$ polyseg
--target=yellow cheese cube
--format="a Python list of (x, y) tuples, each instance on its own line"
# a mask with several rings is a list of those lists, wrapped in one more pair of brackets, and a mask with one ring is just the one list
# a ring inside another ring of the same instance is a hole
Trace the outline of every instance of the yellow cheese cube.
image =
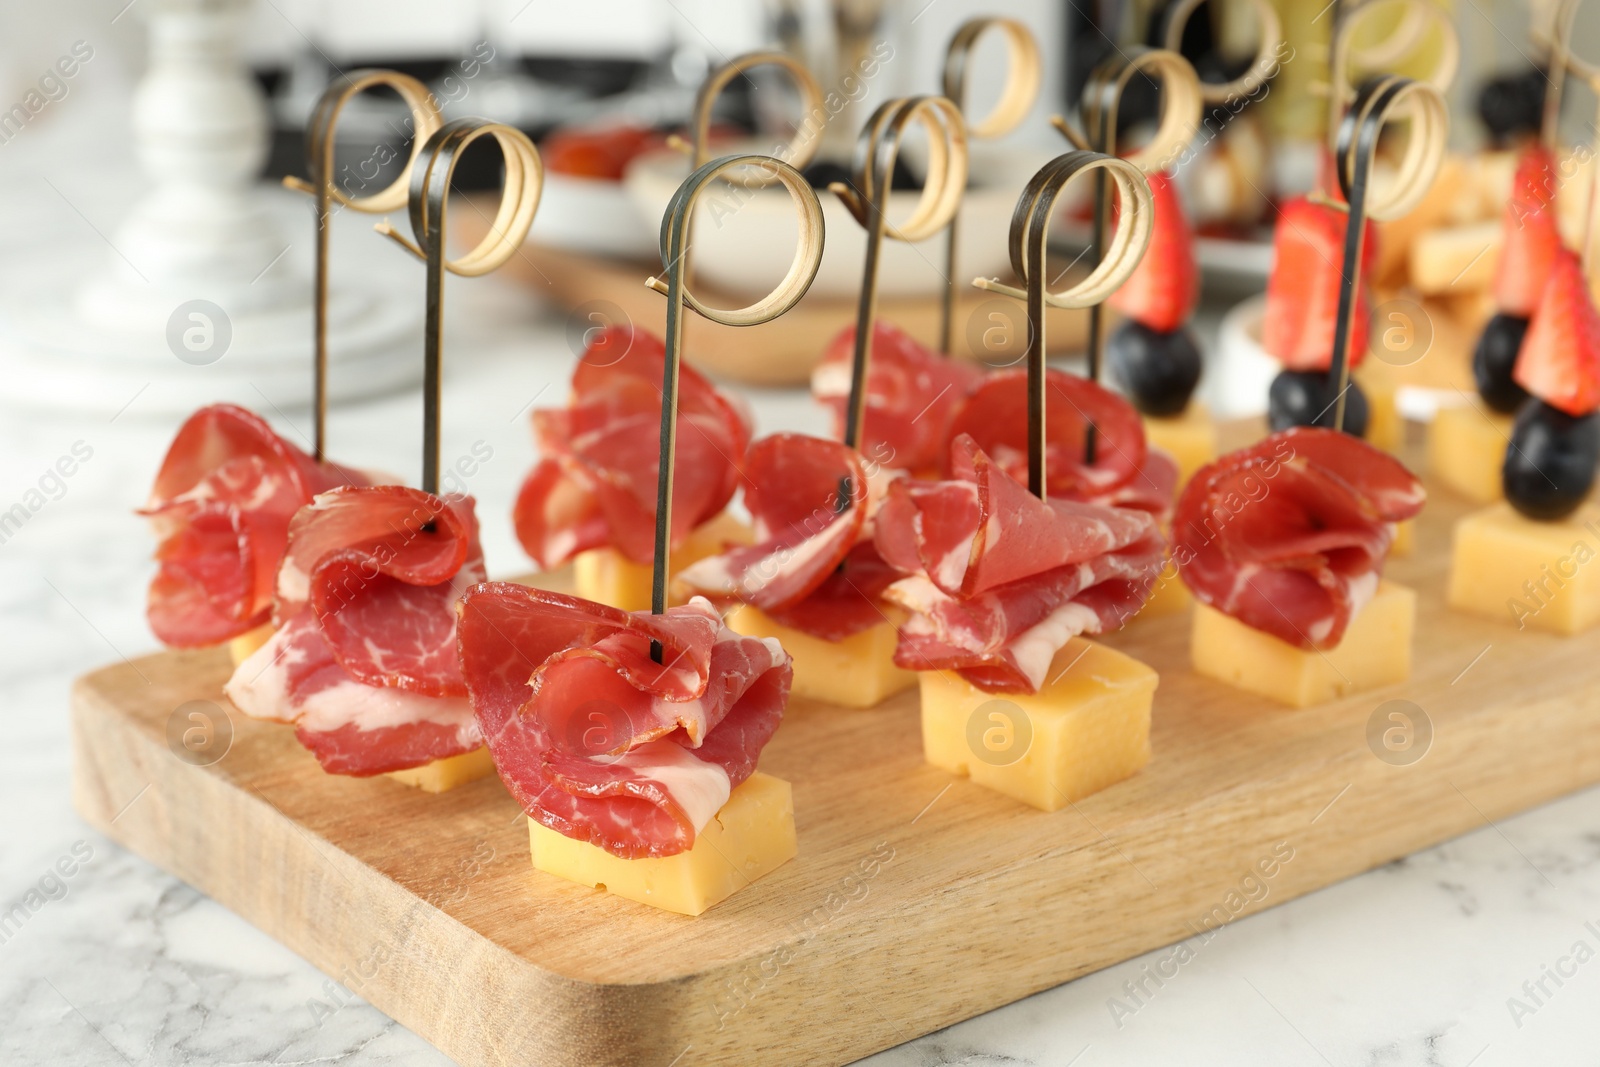
[(1415, 525), (1414, 520), (1408, 519), (1396, 524), (1395, 536), (1390, 549), (1390, 554), (1394, 556), (1409, 556), (1415, 549)]
[(574, 840), (528, 819), (533, 869), (669, 911), (694, 917), (793, 858), (798, 853), (790, 783), (757, 771), (743, 782), (685, 852), (662, 858), (622, 859), (591, 843)]
[(1600, 549), (1600, 506), (1589, 502), (1567, 519), (1553, 523), (1530, 520), (1502, 502), (1462, 518), (1456, 526), (1447, 601), (1453, 608), (1515, 624), (1571, 636), (1600, 622), (1600, 566), (1593, 562)]
[(1170, 454), (1177, 462), (1179, 470), (1179, 486), (1186, 484), (1196, 471), (1216, 458), (1218, 451), (1218, 437), (1216, 424), (1203, 404), (1192, 401), (1185, 410), (1177, 416), (1165, 417), (1146, 416), (1143, 420), (1149, 446)]
[[(574, 559), (574, 577), (577, 596), (628, 611), (649, 611), (652, 605), (652, 565), (637, 563), (611, 547), (582, 551)], [(749, 526), (726, 512), (722, 513), (693, 530), (682, 545), (672, 552), (669, 563), (671, 576), (704, 558), (721, 553), (727, 543), (749, 544), (752, 536)], [(684, 602), (669, 595), (669, 604)]]
[(1513, 416), (1495, 413), (1477, 403), (1467, 405), (1440, 407), (1430, 425), (1428, 436), (1428, 472), (1431, 478), (1475, 503), (1490, 504), (1503, 498), (1501, 472), (1513, 425)]
[(1369, 417), (1365, 440), (1375, 447), (1396, 454), (1403, 447), (1405, 433), (1404, 420), (1400, 412), (1397, 399), (1398, 389), (1389, 374), (1363, 367), (1355, 376), (1368, 401)]
[(1195, 672), (1296, 707), (1307, 707), (1342, 696), (1402, 681), (1409, 677), (1417, 594), (1405, 586), (1383, 579), (1373, 597), (1351, 620), (1339, 645), (1328, 651), (1306, 650), (1251, 627), (1207, 605), (1197, 603), (1192, 628), (1191, 653)]
[(495, 773), (495, 768), (487, 748), (482, 747), (469, 752), (432, 761), (419, 767), (390, 772), (385, 776), (403, 784), (437, 794)]
[(273, 625), (269, 622), (232, 639), (227, 643), (233, 665), (237, 667), (267, 643), (275, 631)]
[(834, 643), (782, 625), (752, 606), (739, 604), (727, 617), (728, 628), (748, 637), (776, 638), (793, 659), (793, 695), (849, 708), (871, 708), (916, 683), (916, 673), (896, 666), (892, 660), (898, 636), (895, 623), (887, 621)]
[(1178, 576), (1175, 565), (1169, 556), (1151, 588), (1151, 595), (1143, 607), (1130, 623), (1146, 618), (1159, 618), (1182, 613), (1188, 610), (1194, 603), (1193, 595)]
[(1040, 809), (1052, 812), (1137, 773), (1149, 761), (1151, 708), (1158, 679), (1156, 672), (1141, 662), (1095, 642), (1075, 637), (1056, 654), (1039, 694), (998, 694), (979, 689), (951, 671), (924, 672), (921, 677), (921, 718), (925, 758), (930, 763)]

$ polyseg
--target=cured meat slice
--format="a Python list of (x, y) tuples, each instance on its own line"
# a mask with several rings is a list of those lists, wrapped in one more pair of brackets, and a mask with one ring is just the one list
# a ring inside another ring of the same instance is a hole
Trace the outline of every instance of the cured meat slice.
[(225, 691), (247, 716), (296, 724), (298, 736), (330, 773), (364, 776), (408, 768), (475, 749), (483, 743), (470, 707), (456, 647), (456, 603), (463, 591), (486, 578), (471, 498), (444, 498), (398, 486), (338, 489), (320, 495), (293, 518), (274, 611), (281, 627), (264, 647), (237, 668)]
[(139, 513), (150, 519), (160, 541), (155, 557), (160, 566), (148, 592), (147, 614), (151, 628), (162, 642), (177, 647), (203, 647), (231, 639), (269, 621), (274, 578), (286, 544), (291, 516), (317, 494), (343, 484), (367, 484), (362, 474), (318, 462), (277, 435), (259, 416), (235, 405), (219, 404), (199, 409), (180, 427), (157, 474), (149, 500)]
[[(776, 641), (742, 637), (730, 631), (703, 598), (659, 615), (626, 612), (575, 597), (501, 581), (472, 588), (462, 600), (459, 648), (474, 711), (501, 778), (529, 815), (546, 827), (624, 858), (664, 857), (687, 850), (734, 789), (748, 777), (781, 718), (792, 678), (790, 660)], [(650, 657), (652, 639), (663, 646), (660, 665)]]
[[(612, 546), (640, 564), (653, 559), (664, 348), (661, 341), (645, 331), (617, 326), (599, 331), (573, 374), (571, 396), (565, 408), (535, 410), (532, 421), (542, 457), (522, 486), (512, 513), (518, 539), (530, 556), (548, 569), (587, 549)], [(689, 366), (680, 368), (678, 433), (672, 509), (672, 544), (678, 546), (691, 530), (718, 514), (732, 497), (740, 481), (739, 463), (752, 437), (747, 414)]]
[[(700, 561), (681, 571), (676, 580), (684, 587), (720, 603), (741, 602), (755, 606), (781, 623), (833, 642), (886, 621), (879, 594), (896, 576), (878, 557), (870, 531), (874, 477), (858, 452), (836, 441), (795, 434), (777, 434), (753, 444), (744, 464), (748, 482), (744, 499), (754, 524), (755, 542)], [(851, 493), (845, 507), (840, 508), (840, 491), (847, 483)]]
[(1327, 650), (1338, 645), (1351, 618), (1375, 593), (1396, 523), (1418, 514), (1426, 500), (1422, 484), (1393, 457), (1350, 435), (1322, 428), (1293, 428), (1225, 456), (1197, 472), (1180, 499), (1175, 516), (1173, 554), (1181, 577), (1200, 601), (1298, 647)]
[[(1167, 454), (1148, 450), (1140, 414), (1127, 401), (1089, 379), (1054, 370), (1046, 373), (1046, 444), (1047, 496), (1139, 509), (1162, 515), (1169, 511), (1177, 480), (1177, 465)], [(1028, 411), (1026, 370), (991, 373), (953, 416), (949, 431), (951, 441), (964, 433), (1017, 481), (1027, 484)], [(1097, 430), (1095, 463), (1085, 463), (1086, 428), (1091, 422)], [(954, 477), (950, 464), (958, 450), (946, 448), (944, 477)]]
[(1062, 499), (1039, 500), (964, 434), (952, 443), (953, 479), (927, 484), (903, 480), (892, 484), (876, 519), (876, 542), (883, 558), (908, 576), (888, 588), (885, 597), (911, 613), (901, 630), (895, 663), (913, 670), (953, 669), (977, 686), (993, 691), (1038, 691), (1053, 655), (1074, 635), (1118, 629), (1144, 604), (1162, 565), (1164, 545), (1155, 517), (1146, 512)]
[[(923, 345), (899, 328), (878, 320), (873, 327), (871, 356), (867, 376), (866, 416), (860, 443), (862, 453), (878, 464), (920, 473), (938, 470), (951, 417), (967, 395), (984, 378), (984, 371), (975, 364), (957, 361)], [(850, 388), (855, 330), (851, 325), (834, 338), (812, 376), (812, 394), (834, 412), (834, 436), (843, 439)]]

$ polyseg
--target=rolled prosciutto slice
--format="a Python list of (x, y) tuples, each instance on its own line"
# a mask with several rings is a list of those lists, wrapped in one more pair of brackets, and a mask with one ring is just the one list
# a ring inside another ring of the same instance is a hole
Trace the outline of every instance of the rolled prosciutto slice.
[(1426, 500), (1422, 484), (1397, 460), (1356, 437), (1324, 428), (1293, 428), (1225, 456), (1198, 471), (1179, 500), (1174, 521), (1172, 553), (1182, 579), (1200, 601), (1300, 648), (1325, 650), (1338, 646), (1351, 619), (1375, 592), (1397, 523), (1418, 514)]
[[(681, 571), (676, 580), (684, 588), (722, 604), (741, 602), (754, 606), (782, 624), (828, 641), (839, 641), (886, 620), (882, 592), (899, 575), (881, 560), (871, 538), (873, 486), (882, 484), (888, 473), (868, 466), (859, 452), (839, 442), (797, 434), (776, 434), (753, 444), (744, 463), (747, 482), (744, 500), (754, 523), (755, 542), (700, 561)], [(849, 484), (850, 498), (840, 507), (841, 486)]]
[[(599, 331), (575, 369), (567, 406), (533, 411), (535, 437), (542, 457), (521, 487), (513, 512), (516, 534), (525, 551), (544, 568), (552, 568), (588, 549), (612, 546), (637, 563), (653, 560), (664, 347), (659, 339), (644, 331), (618, 326)], [(742, 409), (686, 364), (679, 375), (677, 456), (674, 474), (671, 541), (675, 547), (696, 527), (718, 515), (740, 484), (739, 463), (751, 439), (750, 421)]]
[(224, 689), (241, 711), (252, 717), (295, 724), (298, 738), (330, 773), (365, 776), (413, 767), (475, 749), (483, 743), (469, 700), (456, 649), (456, 603), (463, 591), (486, 578), (471, 497), (441, 497), (399, 486), (337, 489), (320, 495), (294, 516), (277, 587), (275, 614), (280, 627), (266, 644), (238, 667)]
[[(954, 360), (918, 342), (900, 328), (881, 321), (874, 323), (866, 386), (866, 416), (860, 450), (880, 465), (904, 469), (917, 474), (938, 472), (951, 419), (970, 391), (982, 380), (985, 372), (975, 364)], [(812, 395), (833, 410), (835, 437), (843, 439), (850, 390), (855, 330), (851, 325), (835, 337), (812, 376)]]
[(343, 484), (366, 484), (362, 474), (317, 461), (277, 435), (263, 419), (239, 406), (220, 404), (199, 409), (180, 427), (157, 474), (149, 500), (139, 513), (149, 518), (160, 541), (155, 557), (160, 566), (148, 590), (148, 622), (159, 640), (174, 647), (203, 647), (229, 640), (269, 621), (274, 579), (286, 545), (291, 517), (317, 494)]
[[(544, 826), (627, 859), (668, 856), (687, 850), (731, 794), (754, 770), (760, 753), (779, 725), (792, 679), (790, 659), (775, 640), (741, 637), (724, 626), (718, 613), (702, 598), (659, 615), (629, 613), (572, 596), (504, 582), (490, 582), (470, 590), (462, 601), (458, 647), (474, 711), (501, 778), (529, 815)], [(651, 641), (662, 644), (662, 663), (652, 662)]]
[(1074, 635), (1116, 630), (1142, 607), (1162, 566), (1164, 543), (1156, 519), (1149, 512), (1057, 498), (1039, 500), (965, 434), (952, 441), (952, 479), (932, 483), (895, 481), (876, 517), (876, 543), (883, 560), (906, 576), (887, 588), (885, 597), (911, 613), (901, 628), (895, 663), (912, 670), (953, 669), (972, 683), (990, 691), (1038, 692), (1054, 654)]
[[(1085, 378), (1052, 369), (1046, 373), (1046, 458), (1047, 496), (1143, 510), (1162, 517), (1170, 511), (1177, 480), (1177, 464), (1165, 453), (1148, 449), (1140, 415), (1124, 398)], [(1028, 407), (1026, 370), (991, 373), (953, 415), (947, 441), (966, 435), (1013, 479), (1027, 484)], [(953, 478), (961, 449), (946, 447), (944, 477)], [(1093, 423), (1097, 439), (1094, 463), (1086, 463), (1086, 430)]]

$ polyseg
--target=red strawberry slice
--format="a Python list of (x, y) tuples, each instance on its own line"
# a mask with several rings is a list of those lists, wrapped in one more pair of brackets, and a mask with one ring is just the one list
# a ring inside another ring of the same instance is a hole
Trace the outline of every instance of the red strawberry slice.
[(1539, 304), (1562, 244), (1558, 229), (1554, 203), (1556, 184), (1553, 162), (1547, 149), (1537, 143), (1525, 151), (1519, 162), (1503, 221), (1504, 239), (1494, 285), (1495, 300), (1501, 312), (1524, 317), (1531, 315)]
[(1195, 257), (1193, 233), (1169, 176), (1161, 171), (1147, 176), (1154, 203), (1153, 231), (1147, 251), (1133, 273), (1107, 301), (1113, 308), (1157, 332), (1171, 332), (1184, 324), (1197, 306), (1199, 295), (1199, 275)]
[(1600, 313), (1596, 309), (1577, 255), (1568, 249), (1558, 250), (1549, 278), (1524, 339), (1513, 370), (1513, 379), (1532, 395), (1576, 418), (1600, 408)]
[[(1290, 370), (1317, 370), (1330, 368), (1336, 332), (1345, 234), (1348, 216), (1336, 208), (1300, 197), (1282, 203), (1274, 238), (1274, 265), (1267, 285), (1267, 304), (1263, 327), (1263, 346)], [(1369, 310), (1364, 277), (1358, 287), (1350, 351), (1350, 367), (1358, 366), (1366, 354)], [(1362, 274), (1370, 270), (1375, 258), (1375, 232), (1369, 220), (1362, 258)]]

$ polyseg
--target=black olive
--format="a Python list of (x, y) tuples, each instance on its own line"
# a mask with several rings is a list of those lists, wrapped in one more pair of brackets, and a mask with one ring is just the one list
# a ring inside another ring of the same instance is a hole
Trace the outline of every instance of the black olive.
[(1144, 414), (1155, 416), (1174, 416), (1185, 409), (1200, 378), (1202, 362), (1198, 346), (1191, 332), (1185, 327), (1164, 334), (1132, 319), (1123, 322), (1108, 338), (1106, 350), (1108, 368), (1114, 379), (1127, 393), (1134, 406)]
[(1523, 515), (1539, 521), (1555, 521), (1567, 517), (1579, 507), (1593, 488), (1600, 465), (1600, 412), (1575, 418), (1537, 399), (1530, 399), (1518, 412), (1502, 469), (1502, 483), (1507, 500)]
[(1504, 143), (1519, 135), (1539, 132), (1542, 122), (1545, 91), (1549, 82), (1543, 70), (1536, 67), (1498, 77), (1484, 83), (1478, 95), (1477, 106), (1480, 117), (1497, 143)]
[[(1330, 428), (1334, 426), (1337, 391), (1327, 371), (1299, 371), (1285, 370), (1274, 379), (1269, 390), (1269, 424), (1274, 432), (1298, 426), (1320, 426)], [(1369, 408), (1366, 396), (1353, 379), (1349, 382), (1346, 396), (1343, 430), (1355, 436), (1365, 436), (1369, 420)]]
[(1530, 395), (1511, 378), (1516, 359), (1529, 325), (1528, 319), (1499, 312), (1487, 321), (1473, 353), (1473, 371), (1478, 390), (1492, 410), (1507, 414), (1517, 411)]
[[(832, 160), (816, 160), (802, 170), (802, 175), (814, 189), (822, 190), (835, 181), (854, 188), (853, 174), (848, 164)], [(897, 156), (891, 180), (891, 190), (916, 191), (923, 187), (923, 180), (913, 172), (905, 160)]]

